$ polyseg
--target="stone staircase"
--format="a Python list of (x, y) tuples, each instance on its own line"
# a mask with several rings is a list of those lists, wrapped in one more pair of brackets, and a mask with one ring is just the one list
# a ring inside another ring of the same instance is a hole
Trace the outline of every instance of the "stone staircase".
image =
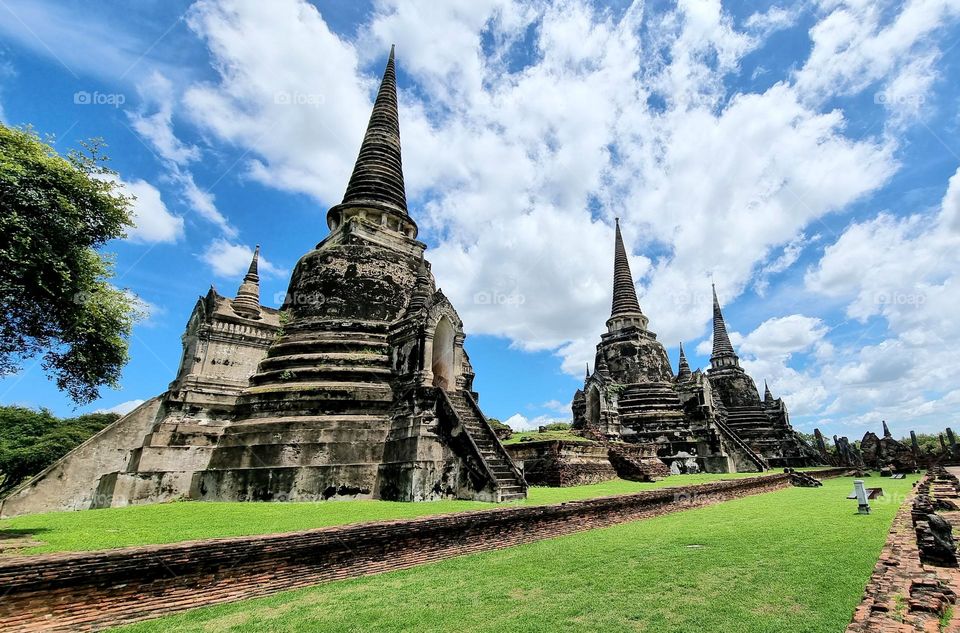
[(448, 399), (461, 424), (468, 432), (494, 476), (497, 489), (498, 502), (508, 501), (526, 498), (526, 482), (488, 423), (471, 395), (463, 390), (455, 392), (445, 392)]
[(769, 465), (763, 457), (755, 451), (726, 423), (719, 418), (715, 419), (716, 425), (724, 439), (729, 442), (745, 456), (751, 461), (758, 466), (761, 472), (769, 469)]

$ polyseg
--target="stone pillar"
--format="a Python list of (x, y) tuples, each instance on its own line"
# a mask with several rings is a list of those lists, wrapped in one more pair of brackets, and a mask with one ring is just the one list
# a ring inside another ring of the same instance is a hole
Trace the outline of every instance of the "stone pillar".
[(420, 378), (421, 384), (428, 386), (432, 386), (433, 382), (433, 374), (432, 370), (433, 356), (433, 344), (434, 330), (429, 330), (425, 332), (423, 350), (423, 367), (421, 371)]
[(463, 388), (462, 378), (463, 352), (463, 348), (466, 336), (463, 332), (457, 332), (454, 338), (454, 351), (453, 368), (454, 374), (451, 387), (454, 389), (459, 389)]

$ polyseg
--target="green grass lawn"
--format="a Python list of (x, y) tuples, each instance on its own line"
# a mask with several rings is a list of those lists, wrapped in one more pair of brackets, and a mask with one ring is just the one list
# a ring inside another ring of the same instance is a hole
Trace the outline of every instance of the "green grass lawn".
[(119, 629), (128, 633), (179, 631), (211, 633), (330, 631), (480, 631), (501, 632), (606, 631), (782, 633), (841, 633), (846, 627), (875, 564), (896, 509), (918, 475), (901, 481), (871, 479), (888, 493), (884, 499), (874, 501), (872, 515), (857, 516), (855, 502), (844, 498), (852, 489), (852, 478), (826, 480), (822, 489), (791, 488), (652, 519), (599, 529), (493, 552), (460, 557), (407, 570), (287, 592), (260, 599), (200, 609)]
[(504, 445), (520, 444), (522, 438), (527, 438), (532, 441), (557, 440), (563, 440), (585, 442), (590, 441), (582, 436), (575, 434), (569, 430), (558, 430), (556, 431), (549, 431), (539, 432), (535, 431), (521, 432), (514, 432), (510, 438), (505, 440), (501, 440)]
[[(25, 533), (43, 545), (23, 549), (11, 555), (61, 551), (97, 550), (137, 545), (167, 543), (197, 539), (288, 532), (335, 525), (414, 517), (496, 507), (489, 503), (466, 501), (442, 501), (419, 503), (368, 501), (336, 501), (312, 503), (253, 503), (179, 502), (122, 508), (39, 514), (0, 520), (0, 537)], [(756, 473), (712, 474), (672, 476), (652, 484), (617, 480), (590, 485), (564, 488), (531, 487), (527, 500), (504, 505), (527, 504), (545, 504), (634, 492), (665, 486), (683, 486), (721, 479), (751, 476)]]

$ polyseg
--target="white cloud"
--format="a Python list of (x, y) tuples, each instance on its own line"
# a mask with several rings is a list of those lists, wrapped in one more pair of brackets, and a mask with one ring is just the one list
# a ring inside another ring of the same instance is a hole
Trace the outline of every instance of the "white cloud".
[(571, 401), (562, 402), (557, 400), (551, 400), (540, 404), (541, 407), (560, 413), (566, 414), (571, 411)]
[[(246, 245), (234, 243), (224, 239), (216, 239), (209, 243), (200, 258), (210, 266), (216, 276), (229, 279), (237, 279), (247, 271), (253, 256), (253, 249)], [(286, 271), (276, 266), (261, 254), (259, 258), (258, 267), (260, 274), (277, 277), (286, 275)]]
[(141, 112), (127, 112), (133, 128), (156, 153), (157, 157), (167, 169), (169, 180), (179, 186), (182, 197), (186, 204), (203, 218), (220, 228), (227, 238), (237, 237), (237, 231), (216, 206), (213, 194), (197, 186), (189, 165), (201, 158), (200, 147), (182, 142), (174, 132), (173, 113), (176, 98), (173, 83), (159, 72), (154, 72), (137, 86), (145, 105)]
[(152, 105), (155, 111), (150, 114), (143, 112), (127, 112), (133, 128), (152, 145), (161, 158), (179, 165), (185, 165), (200, 158), (200, 151), (198, 147), (184, 143), (174, 134), (173, 127), (174, 88), (170, 80), (155, 71), (145, 79), (139, 86), (141, 97), (146, 103)]
[(94, 413), (115, 413), (122, 416), (129, 413), (144, 403), (146, 400), (138, 399), (133, 399), (135, 400), (126, 401), (109, 408), (95, 410)]
[(823, 384), (840, 386), (827, 411), (832, 417), (868, 424), (882, 418), (917, 422), (918, 430), (942, 428), (942, 415), (954, 405), (955, 394), (950, 388), (955, 366), (953, 343), (960, 335), (960, 323), (954, 318), (955, 306), (960, 304), (960, 235), (956, 222), (960, 211), (960, 170), (951, 178), (938, 211), (897, 218), (884, 212), (871, 219), (851, 224), (833, 245), (828, 246), (818, 264), (807, 273), (805, 282), (811, 291), (847, 301), (847, 315), (861, 323), (864, 335), (872, 328), (887, 337), (876, 343), (861, 346), (855, 343), (839, 351), (836, 361), (823, 367), (818, 378)]
[(184, 219), (170, 212), (161, 197), (160, 191), (148, 182), (138, 179), (127, 182), (116, 179), (121, 184), (125, 193), (136, 197), (132, 204), (132, 219), (134, 226), (127, 230), (127, 238), (133, 241), (143, 243), (174, 243), (184, 236)]
[(825, 97), (835, 94), (853, 94), (863, 90), (875, 82), (884, 82), (898, 76), (898, 69), (915, 63), (917, 59), (936, 53), (938, 39), (932, 35), (945, 24), (960, 15), (960, 4), (955, 0), (909, 0), (903, 3), (886, 0), (875, 2), (829, 0), (820, 3), (830, 12), (811, 29), (813, 48), (807, 61), (797, 73), (797, 85), (812, 96)]
[(184, 96), (188, 115), (200, 126), (222, 139), (253, 151), (244, 167), (251, 177), (270, 186), (308, 193), (330, 205), (342, 197), (369, 113), (376, 84), (374, 78), (359, 76), (356, 49), (333, 34), (315, 7), (303, 1), (287, 0), (265, 3), (254, 0), (201, 0), (190, 8), (187, 23), (207, 43), (215, 57), (219, 82), (195, 85)]
[(565, 418), (555, 418), (548, 416), (539, 416), (532, 418), (528, 418), (519, 413), (517, 413), (502, 421), (509, 426), (515, 431), (526, 431), (538, 429), (540, 426), (544, 426), (555, 423), (568, 423), (571, 421), (569, 417)]

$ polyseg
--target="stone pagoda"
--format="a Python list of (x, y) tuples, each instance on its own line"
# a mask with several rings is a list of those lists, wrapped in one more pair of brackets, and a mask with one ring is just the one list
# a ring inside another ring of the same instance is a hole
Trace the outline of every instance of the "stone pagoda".
[(281, 311), (260, 305), (256, 253), (235, 299), (224, 298), (212, 290), (198, 301), (183, 337), (183, 361), (169, 390), (116, 423), (10, 497), (2, 511), (7, 515), (51, 509), (116, 506), (176, 499), (219, 500), (300, 500), (372, 498), (415, 501), (449, 498), (503, 501), (526, 497), (526, 483), (481, 412), (473, 386), (474, 373), (464, 348), (464, 326), (452, 304), (437, 286), (414, 220), (408, 213), (402, 169), (394, 53), (392, 49), (344, 199), (327, 212), (328, 235), (296, 264)]
[[(742, 370), (729, 342), (718, 306), (715, 317), (715, 363), (708, 374), (691, 370), (681, 344), (678, 373), (674, 375), (666, 350), (648, 326), (649, 320), (640, 307), (618, 220), (615, 229), (613, 298), (611, 314), (596, 350), (593, 374), (588, 371), (583, 388), (576, 392), (573, 401), (574, 428), (601, 432), (609, 438), (657, 446), (657, 455), (676, 472), (754, 472), (781, 465), (806, 465), (810, 460), (792, 443), (795, 436), (787, 423), (784, 403), (771, 397), (761, 406), (756, 395), (758, 409), (765, 415), (754, 436), (744, 407), (731, 416), (728, 409), (743, 401), (745, 407), (754, 401), (741, 392), (754, 384)], [(767, 440), (775, 430), (792, 448), (773, 450)], [(750, 442), (726, 421), (732, 417), (743, 432), (762, 441)]]
[(792, 428), (786, 406), (781, 398), (775, 398), (766, 383), (763, 400), (754, 381), (740, 366), (740, 360), (730, 341), (714, 285), (712, 289), (713, 307), (713, 345), (710, 360), (711, 366), (707, 373), (709, 381), (718, 400), (718, 415), (723, 418), (727, 426), (772, 466), (790, 467), (816, 464), (821, 460), (818, 451), (803, 440)]

